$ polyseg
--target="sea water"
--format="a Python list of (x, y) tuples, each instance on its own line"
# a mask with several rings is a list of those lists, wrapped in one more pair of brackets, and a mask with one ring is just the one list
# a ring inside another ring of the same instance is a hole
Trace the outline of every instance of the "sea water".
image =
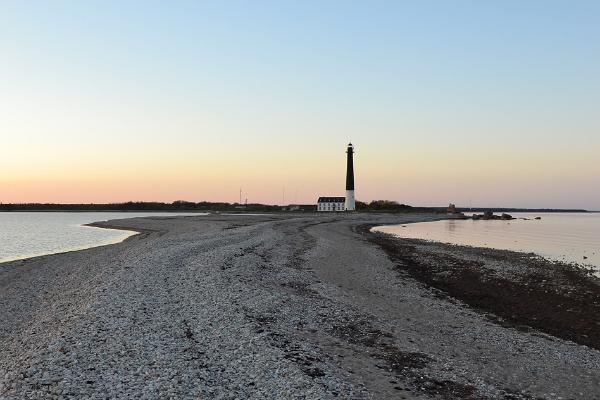
[(152, 216), (195, 215), (206, 215), (198, 213), (165, 213), (131, 212), (0, 212), (0, 262), (4, 262), (14, 260), (43, 255), (83, 249), (98, 246), (117, 243), (136, 233), (131, 231), (108, 229), (85, 226), (83, 225), (94, 222), (127, 218)]
[(392, 234), (400, 237), (422, 239), (454, 244), (510, 250), (524, 252), (531, 252), (549, 259), (575, 263), (591, 266), (600, 271), (600, 213), (511, 213), (516, 220), (447, 220), (375, 227), (374, 230)]

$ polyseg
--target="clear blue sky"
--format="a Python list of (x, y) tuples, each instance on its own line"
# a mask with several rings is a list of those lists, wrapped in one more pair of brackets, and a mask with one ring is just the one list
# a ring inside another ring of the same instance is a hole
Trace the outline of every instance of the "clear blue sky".
[(343, 146), (351, 139), (357, 146), (357, 198), (364, 200), (386, 198), (412, 204), (439, 205), (447, 203), (539, 207), (582, 207), (600, 209), (600, 169), (597, 160), (600, 147), (600, 1), (548, 1), (290, 2), (232, 1), (208, 2), (13, 1), (0, 3), (0, 134), (3, 140), (0, 182), (8, 191), (0, 194), (0, 201), (93, 201), (203, 199), (236, 201), (240, 185), (252, 200), (277, 203), (285, 186), (291, 201), (312, 202), (317, 194), (343, 194)]

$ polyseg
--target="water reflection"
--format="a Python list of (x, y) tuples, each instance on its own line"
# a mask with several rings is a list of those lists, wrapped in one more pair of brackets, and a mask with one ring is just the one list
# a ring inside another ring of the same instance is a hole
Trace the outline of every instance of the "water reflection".
[(447, 220), (446, 223), (447, 221), (446, 227), (449, 234), (452, 234), (457, 229), (456, 220)]

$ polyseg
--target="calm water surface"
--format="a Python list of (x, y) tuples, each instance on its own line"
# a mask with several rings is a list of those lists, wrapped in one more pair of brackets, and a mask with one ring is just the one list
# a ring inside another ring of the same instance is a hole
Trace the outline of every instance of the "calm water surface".
[[(394, 234), (401, 237), (423, 239), (461, 245), (467, 245), (536, 253), (550, 259), (579, 263), (592, 266), (600, 271), (600, 213), (510, 213), (515, 217), (520, 219), (509, 221), (485, 220), (449, 220), (377, 227), (373, 230)], [(533, 220), (539, 216), (542, 220)], [(531, 220), (524, 220), (519, 218), (527, 218)]]
[(114, 212), (0, 212), (0, 262), (82, 249), (120, 242), (136, 232), (81, 226), (92, 222), (148, 216), (199, 215), (204, 215), (197, 213), (162, 213)]

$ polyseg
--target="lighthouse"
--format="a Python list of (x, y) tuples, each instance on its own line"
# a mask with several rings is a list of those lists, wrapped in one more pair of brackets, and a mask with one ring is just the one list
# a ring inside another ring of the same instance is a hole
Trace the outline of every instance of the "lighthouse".
[(353, 156), (354, 152), (352, 143), (349, 143), (347, 149), (347, 162), (346, 185), (345, 211), (355, 211), (355, 204), (354, 181), (353, 160)]
[(352, 143), (349, 143), (347, 147), (347, 160), (346, 183), (346, 197), (324, 196), (319, 197), (317, 201), (317, 212), (332, 212), (351, 211), (355, 211), (354, 179), (353, 160), (354, 149)]

